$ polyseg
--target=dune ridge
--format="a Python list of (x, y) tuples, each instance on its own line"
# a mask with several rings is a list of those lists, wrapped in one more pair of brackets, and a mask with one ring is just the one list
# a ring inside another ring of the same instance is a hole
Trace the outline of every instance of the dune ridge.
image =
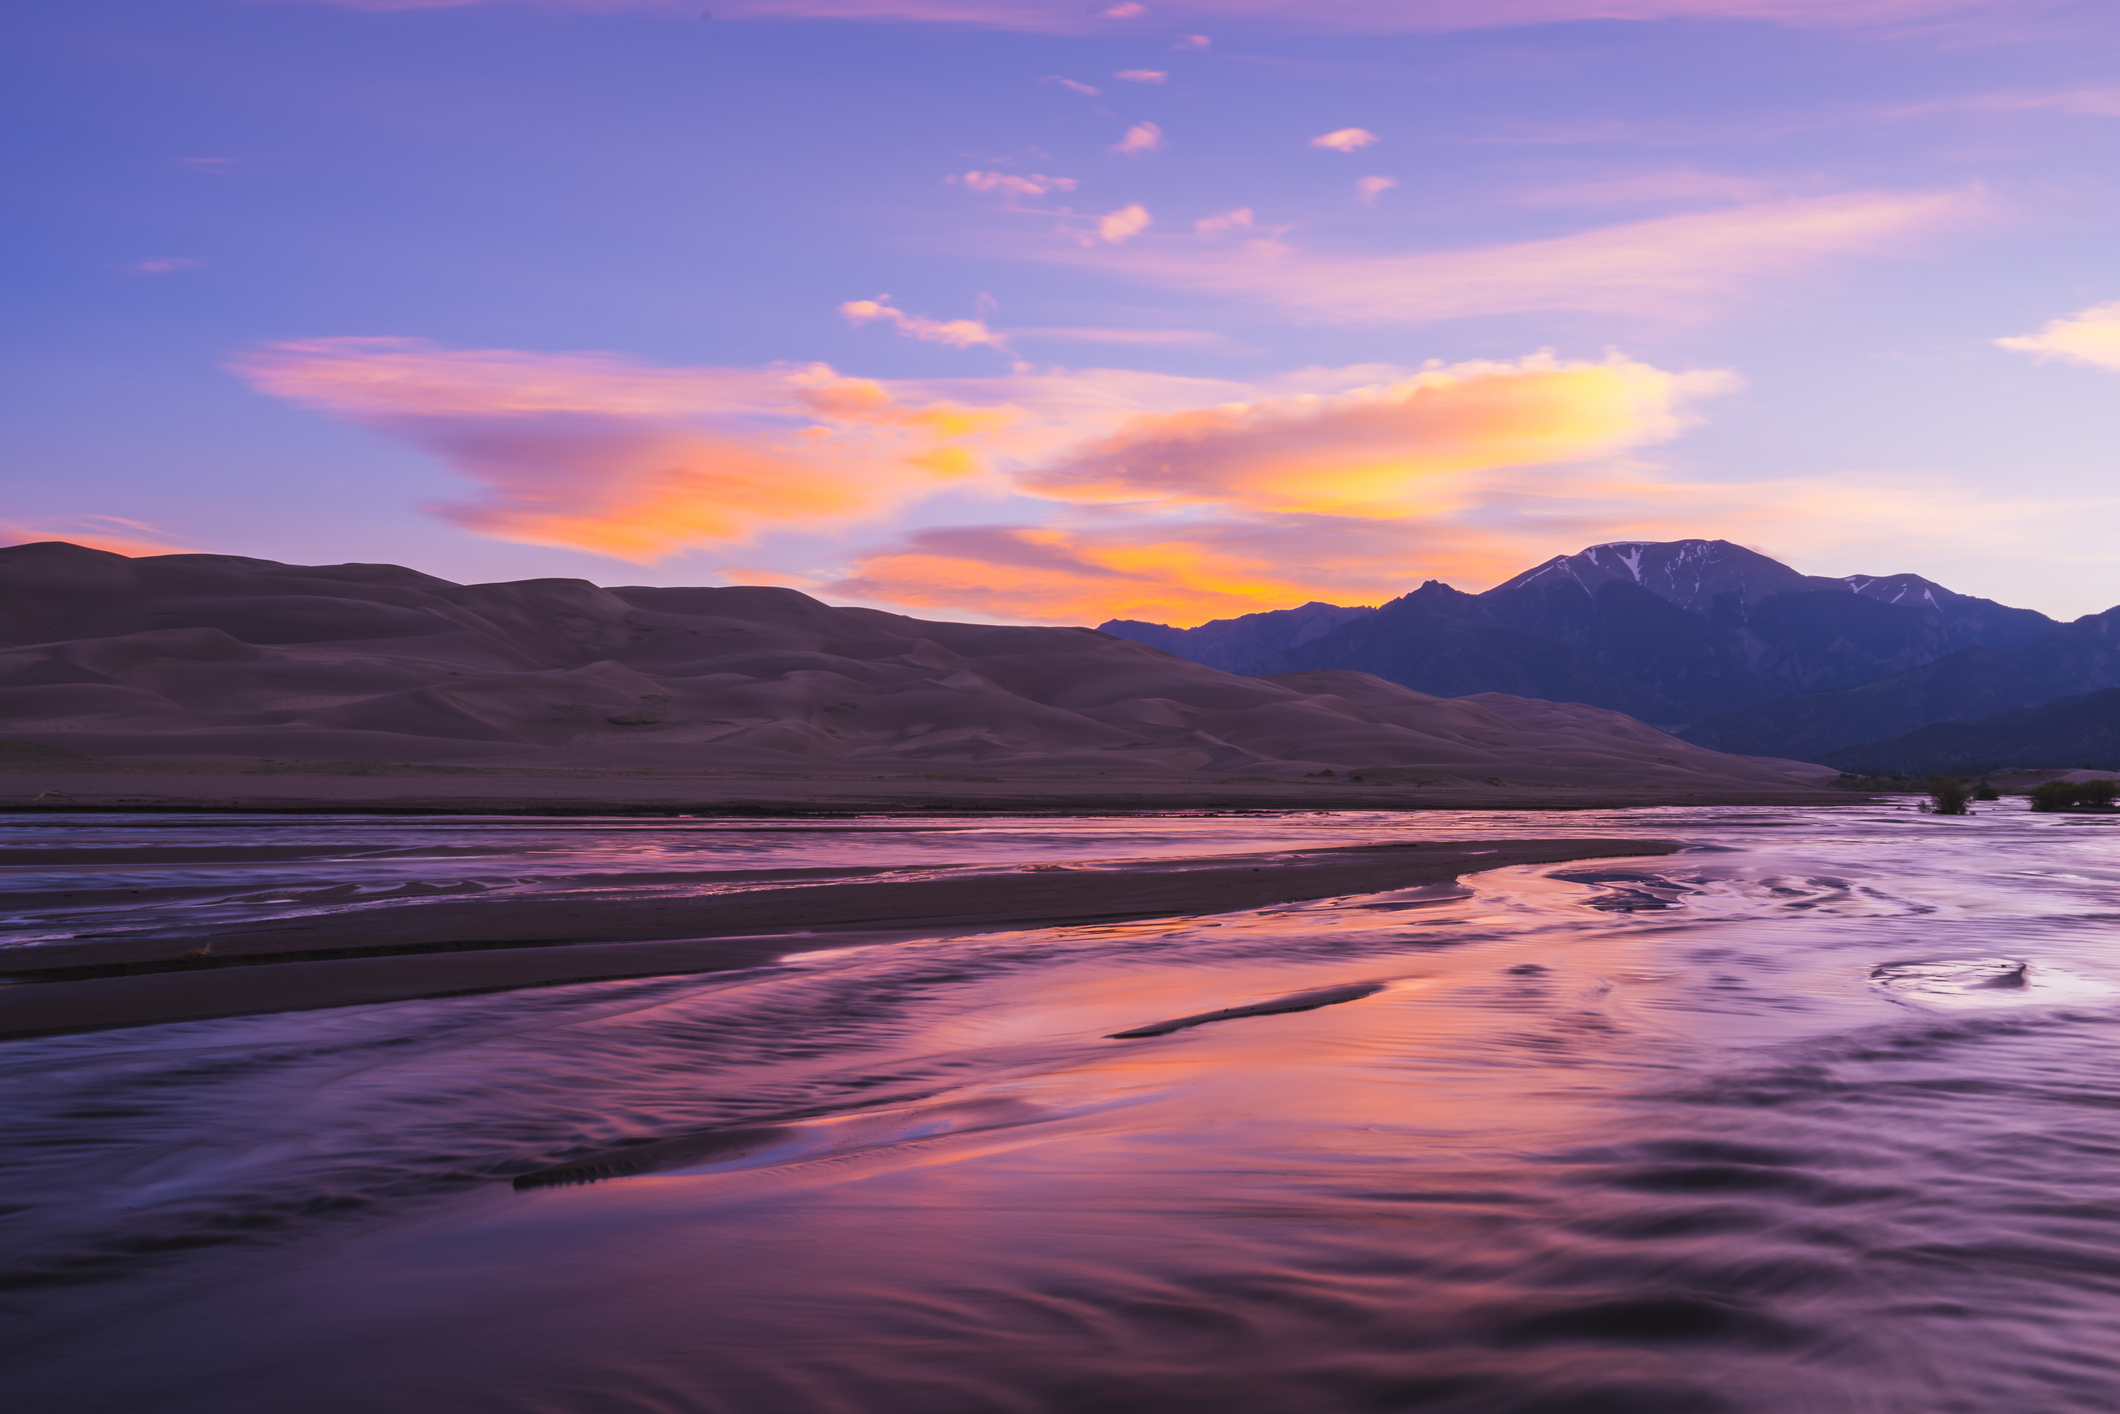
[(1091, 629), (947, 623), (826, 604), (784, 587), (608, 588), (566, 578), (464, 586), (394, 565), (297, 566), (221, 554), (127, 557), (54, 541), (0, 549), (0, 737), (114, 762), (386, 762), (441, 767), (875, 776), (879, 771), (1086, 779), (1443, 782), (1660, 790), (1800, 791), (1831, 775), (1812, 765), (1708, 752), (1611, 711), (1490, 694), (1445, 700), (1346, 670), (1238, 677)]

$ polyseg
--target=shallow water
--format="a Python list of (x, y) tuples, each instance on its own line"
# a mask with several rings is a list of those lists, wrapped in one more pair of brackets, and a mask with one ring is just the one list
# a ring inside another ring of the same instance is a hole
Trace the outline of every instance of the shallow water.
[[(1435, 1410), (1458, 1414), (1713, 1414), (1717, 1411), (2112, 1411), (2120, 1401), (2120, 821), (2031, 815), (2010, 804), (1966, 820), (1890, 808), (927, 823), (878, 830), (531, 822), (200, 822), (232, 841), (341, 830), (330, 845), (558, 841), (544, 876), (888, 862), (959, 868), (1413, 838), (1636, 834), (1694, 844), (1677, 856), (1500, 870), (1448, 887), (1169, 922), (1014, 932), (818, 952), (749, 973), (602, 983), (15, 1042), (0, 1046), (5, 1292), (20, 1337), (0, 1389), (14, 1407), (217, 1414), (226, 1410), (936, 1414)], [(380, 888), (435, 861), (348, 863)], [(159, 842), (162, 823), (107, 819), (80, 827)], [(1311, 1009), (1204, 1019), (1303, 992)], [(543, 1171), (569, 1163), (617, 1176), (580, 1184)]]

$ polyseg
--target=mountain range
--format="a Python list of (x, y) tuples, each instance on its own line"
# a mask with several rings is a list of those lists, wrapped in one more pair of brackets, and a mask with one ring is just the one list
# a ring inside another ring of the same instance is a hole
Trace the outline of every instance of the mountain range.
[(1823, 762), (1862, 776), (1911, 776), (1934, 774), (1983, 775), (2026, 763), (2104, 771), (2120, 770), (2120, 688), (2065, 698), (2034, 707), (2006, 710), (1970, 723), (1938, 722), (1890, 740), (1869, 743), (1826, 754)]
[(2063, 625), (2041, 614), (1961, 594), (1917, 575), (1813, 577), (1726, 540), (1604, 544), (1549, 560), (1482, 594), (1466, 594), (1434, 580), (1378, 608), (1348, 608), (1317, 603), (1181, 629), (1127, 621), (1108, 621), (1101, 629), (1239, 673), (1350, 669), (1445, 697), (1492, 691), (1600, 706), (1642, 719), (1694, 743), (1726, 751), (1808, 760), (1945, 721), (1965, 721), (2120, 684), (2120, 608)]
[(387, 563), (302, 566), (224, 555), (125, 556), (52, 541), (0, 550), (0, 735), (32, 750), (127, 760), (371, 762), (901, 778), (875, 773), (1030, 772), (1041, 777), (1336, 779), (1406, 784), (1448, 780), (1673, 792), (1789, 791), (1831, 776), (1822, 768), (1736, 757), (1691, 746), (1610, 710), (1491, 694), (1445, 699), (1349, 670), (1309, 670), (1263, 677), (1234, 675), (1090, 629), (945, 623), (825, 604), (785, 587), (607, 588), (568, 578), (466, 586)]

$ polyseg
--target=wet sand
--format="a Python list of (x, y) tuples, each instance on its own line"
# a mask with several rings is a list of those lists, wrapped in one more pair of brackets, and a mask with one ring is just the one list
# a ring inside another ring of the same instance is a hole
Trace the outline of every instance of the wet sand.
[(940, 878), (854, 879), (701, 896), (612, 898), (589, 892), (489, 899), (449, 898), (377, 912), (354, 910), (222, 927), (208, 935), (112, 937), (15, 949), (8, 962), (20, 984), (0, 989), (0, 1036), (44, 1034), (615, 978), (722, 971), (762, 966), (795, 952), (949, 934), (1239, 911), (1285, 903), (1449, 883), (1465, 873), (1513, 866), (1676, 852), (1677, 842), (1587, 838), (1446, 841), (1169, 859), (1091, 868), (1038, 868)]

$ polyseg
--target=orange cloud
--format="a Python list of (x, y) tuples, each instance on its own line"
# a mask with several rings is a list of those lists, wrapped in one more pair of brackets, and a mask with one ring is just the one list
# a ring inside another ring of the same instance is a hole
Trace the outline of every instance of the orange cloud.
[(1101, 96), (1102, 90), (1091, 85), (1058, 75), (1047, 75), (1040, 82), (1054, 84), (1074, 92), (1089, 96)]
[(2028, 353), (2043, 360), (2056, 359), (2120, 372), (2120, 300), (2091, 306), (2071, 316), (2050, 321), (2035, 335), (1996, 338), (1995, 344), (2014, 351)]
[(1007, 348), (1006, 339), (993, 331), (982, 321), (973, 319), (939, 321), (923, 316), (911, 315), (877, 300), (848, 301), (839, 306), (839, 312), (857, 326), (878, 321), (892, 323), (902, 335), (920, 340), (961, 348), (984, 345), (1003, 350)]
[(1162, 130), (1154, 122), (1144, 122), (1130, 127), (1120, 142), (1108, 149), (1116, 154), (1134, 156), (1158, 150), (1162, 142)]
[(1617, 357), (1601, 363), (1566, 363), (1537, 355), (1516, 363), (1469, 363), (1431, 369), (1401, 381), (1328, 395), (1306, 394), (1139, 417), (1059, 463), (1020, 478), (1031, 492), (1071, 501), (1168, 504), (1233, 503), (1249, 510), (1376, 518), (1399, 517), (1462, 499), (1452, 480), (1462, 473), (1587, 459), (1670, 438), (1685, 426), (1684, 405), (1692, 399), (1728, 390), (1736, 381), (1726, 373), (1673, 374)]
[(1399, 185), (1398, 179), (1385, 176), (1366, 176), (1357, 180), (1355, 184), (1357, 199), (1365, 204), (1373, 204), (1378, 196), (1383, 192)]
[(1350, 127), (1323, 134), (1310, 140), (1310, 146), (1350, 153), (1379, 141), (1376, 134), (1358, 127)]
[(111, 516), (86, 516), (60, 522), (35, 525), (16, 521), (0, 521), (0, 546), (56, 540), (131, 557), (200, 553), (195, 546), (171, 542), (166, 532), (150, 524)]
[(1926, 230), (1967, 223), (1986, 213), (1988, 203), (1977, 193), (1872, 193), (1789, 200), (1662, 217), (1515, 245), (1376, 256), (1311, 256), (1279, 240), (1257, 239), (1214, 250), (1167, 239), (1093, 257), (1057, 244), (1036, 249), (1033, 257), (1066, 264), (1089, 261), (1153, 285), (1254, 299), (1318, 321), (1354, 326), (1420, 323), (1453, 318), (1552, 310), (1680, 319), (1696, 317), (1729, 303), (1763, 281), (1792, 277), (1831, 255), (1876, 249)]
[(429, 508), (454, 523), (496, 538), (585, 549), (646, 563), (700, 544), (742, 543), (771, 528), (819, 525), (879, 513), (981, 469), (980, 442), (1009, 422), (1007, 410), (973, 408), (942, 400), (910, 404), (872, 381), (841, 377), (823, 365), (765, 370), (652, 368), (609, 354), (537, 354), (511, 350), (451, 351), (410, 339), (344, 338), (273, 344), (234, 361), (233, 368), (262, 391), (388, 432), (436, 455), (487, 493), (477, 501)]
[[(855, 574), (819, 590), (924, 612), (969, 612), (1008, 620), (1092, 624), (1116, 617), (1182, 625), (1318, 600), (1346, 605), (1382, 602), (1433, 576), (1469, 592), (1486, 589), (1563, 548), (1619, 540), (1719, 536), (1753, 544), (1800, 547), (1825, 564), (1879, 552), (1960, 561), (2006, 546), (2026, 550), (2048, 542), (2060, 503), (2004, 500), (1950, 486), (1934, 477), (1801, 479), (1743, 484), (1687, 484), (1630, 465), (1577, 465), (1484, 475), (1452, 502), (1392, 520), (1222, 510), (1209, 515), (1135, 517), (1109, 513), (1049, 527), (969, 526), (918, 533), (859, 562)], [(1878, 544), (1879, 525), (1891, 527), (1888, 545)], [(2117, 502), (2108, 498), (2095, 512), (2109, 515)]]

